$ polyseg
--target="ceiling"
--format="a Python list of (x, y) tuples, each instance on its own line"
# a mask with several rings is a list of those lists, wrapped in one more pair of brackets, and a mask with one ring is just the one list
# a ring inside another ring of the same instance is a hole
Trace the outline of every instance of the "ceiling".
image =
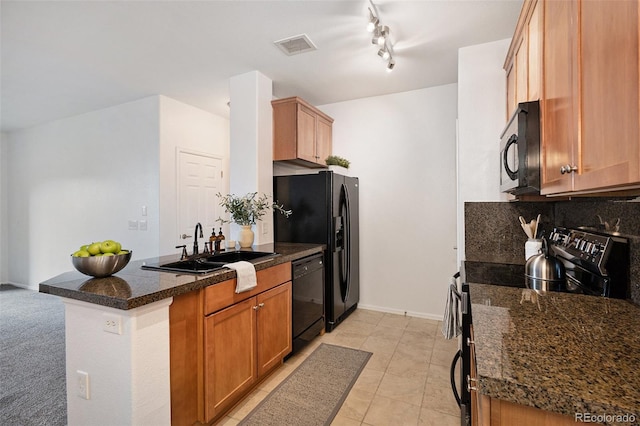
[[(100, 1), (1, 1), (1, 131), (10, 131), (158, 94), (164, 95), (228, 118), (229, 77), (257, 70), (272, 80), (274, 97), (300, 96), (312, 104), (319, 105), (453, 83), (457, 81), (458, 48), (511, 37), (523, 0), (432, 0), (410, 1), (382, 0), (375, 2), (382, 24), (390, 26), (396, 67), (389, 73), (366, 31), (368, 0), (264, 1)], [(314, 51), (292, 56), (285, 55), (272, 42), (305, 33), (318, 48)]]

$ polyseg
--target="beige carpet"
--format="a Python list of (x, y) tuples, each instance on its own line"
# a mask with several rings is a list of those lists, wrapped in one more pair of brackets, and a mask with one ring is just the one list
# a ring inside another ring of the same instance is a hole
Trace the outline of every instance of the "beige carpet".
[(368, 352), (323, 343), (254, 409), (240, 422), (240, 426), (284, 426), (302, 426), (329, 425), (339, 410), (353, 385), (372, 354)]

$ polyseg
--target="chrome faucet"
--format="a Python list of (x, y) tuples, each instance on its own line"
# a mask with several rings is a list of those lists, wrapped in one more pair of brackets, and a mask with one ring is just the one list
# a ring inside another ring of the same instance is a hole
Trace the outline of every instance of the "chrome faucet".
[(193, 255), (197, 255), (199, 253), (198, 240), (198, 227), (200, 230), (200, 238), (203, 238), (203, 234), (202, 227), (201, 223), (198, 222), (195, 227), (194, 234), (194, 236)]

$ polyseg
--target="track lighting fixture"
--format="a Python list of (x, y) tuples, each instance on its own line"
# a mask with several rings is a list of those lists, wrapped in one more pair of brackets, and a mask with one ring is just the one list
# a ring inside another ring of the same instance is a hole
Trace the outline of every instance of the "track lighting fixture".
[(392, 45), (389, 38), (390, 32), (389, 27), (381, 24), (378, 12), (376, 7), (372, 0), (369, 0), (371, 5), (368, 9), (369, 13), (369, 18), (367, 26), (367, 31), (373, 33), (372, 44), (379, 46), (378, 55), (387, 62), (387, 70), (390, 71), (395, 67), (395, 61), (393, 58), (393, 52)]

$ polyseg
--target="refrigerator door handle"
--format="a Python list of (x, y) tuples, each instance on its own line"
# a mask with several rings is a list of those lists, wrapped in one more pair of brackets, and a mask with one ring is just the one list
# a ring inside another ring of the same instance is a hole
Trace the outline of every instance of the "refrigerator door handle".
[(351, 242), (350, 205), (349, 194), (347, 186), (343, 183), (341, 186), (340, 207), (340, 212), (343, 218), (344, 224), (344, 250), (341, 257), (340, 256), (341, 262), (340, 268), (341, 272), (341, 286), (344, 290), (344, 301), (348, 301), (351, 281)]

